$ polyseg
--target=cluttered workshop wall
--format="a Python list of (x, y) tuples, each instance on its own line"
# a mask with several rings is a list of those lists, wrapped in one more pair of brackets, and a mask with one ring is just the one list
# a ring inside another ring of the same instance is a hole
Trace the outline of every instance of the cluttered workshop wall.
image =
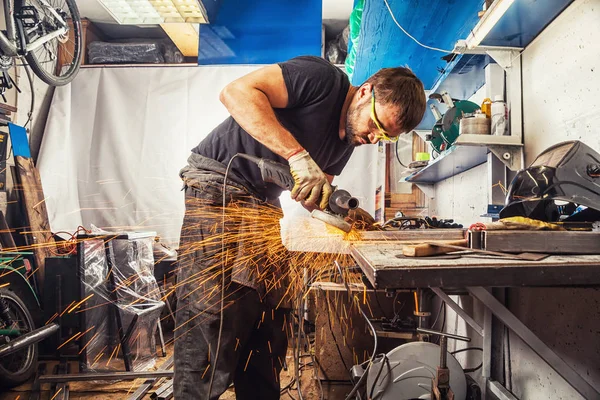
[[(600, 0), (577, 0), (558, 17), (523, 53), (523, 102), (525, 157), (528, 166), (540, 152), (552, 145), (566, 140), (580, 140), (600, 152), (600, 43), (597, 39), (600, 35)], [(600, 291), (595, 288), (523, 288), (510, 290), (508, 296), (510, 309), (563, 359), (598, 390), (600, 390), (600, 345), (597, 337), (600, 332)], [(572, 388), (515, 335), (510, 335), (512, 374), (512, 389), (517, 397), (537, 400), (552, 398), (582, 399)]]
[[(577, 0), (543, 31), (539, 37), (525, 49), (522, 55), (523, 77), (523, 105), (525, 164), (530, 164), (539, 153), (554, 144), (568, 140), (580, 140), (600, 152), (600, 96), (600, 42), (596, 41), (600, 33), (600, 0)], [(506, 295), (509, 309), (576, 371), (596, 388), (600, 388), (600, 349), (598, 338), (600, 331), (600, 291), (596, 288), (510, 288)], [(522, 341), (514, 333), (510, 333), (506, 340), (510, 347), (507, 363), (512, 369), (505, 386), (519, 398), (536, 400), (549, 399), (582, 399), (580, 395)], [(435, 212), (444, 217), (452, 217), (464, 223), (473, 220), (487, 221), (476, 216), (483, 213), (487, 204), (487, 165), (484, 164), (437, 184), (435, 192)], [(447, 331), (460, 334), (473, 334), (453, 312), (448, 311)], [(475, 312), (481, 308), (480, 303), (474, 302)], [(469, 364), (480, 361), (475, 354)], [(470, 299), (463, 297), (459, 301), (474, 303)]]
[(577, 1), (558, 17), (556, 21), (533, 42), (523, 53), (523, 94), (525, 145), (526, 164), (531, 163), (538, 154), (555, 143), (568, 140), (580, 140), (600, 152), (600, 97), (598, 93), (600, 89), (600, 43), (597, 39), (600, 34), (600, 0), (583, 0)]
[[(43, 184), (52, 230), (74, 232), (78, 226), (123, 227), (157, 231), (165, 243), (177, 245), (183, 216), (183, 196), (178, 172), (185, 165), (191, 149), (229, 114), (217, 98), (221, 89), (231, 81), (260, 67), (258, 66), (207, 66), (199, 67), (83, 68), (71, 84), (56, 89), (39, 154), (38, 165)], [(374, 179), (369, 179), (369, 167), (376, 156), (375, 149), (357, 149), (343, 174), (333, 182), (349, 190), (360, 199), (367, 210), (374, 211)], [(296, 205), (288, 201), (285, 210), (295, 210)], [(289, 193), (283, 192), (282, 198), (289, 198)]]

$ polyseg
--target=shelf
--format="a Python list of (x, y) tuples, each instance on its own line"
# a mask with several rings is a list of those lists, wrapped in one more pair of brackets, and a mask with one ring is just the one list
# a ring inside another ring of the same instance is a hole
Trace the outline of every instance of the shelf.
[(542, 1), (520, 0), (515, 0), (500, 20), (495, 25), (482, 41), (481, 46), (523, 47), (527, 47), (555, 18), (573, 2), (573, 0), (546, 0)]
[(405, 182), (418, 183), (433, 184), (468, 170), (487, 161), (487, 154), (489, 150), (485, 147), (459, 146), (452, 146), (441, 154), (434, 160), (425, 167), (405, 178)]
[[(449, 93), (451, 97), (461, 100), (467, 100), (481, 88), (485, 83), (485, 73), (484, 68), (489, 64), (494, 62), (491, 57), (485, 54), (460, 54), (455, 57), (455, 59), (446, 66), (440, 76), (436, 80), (431, 88), (430, 93), (442, 93), (445, 91)], [(428, 108), (423, 119), (417, 127), (416, 130), (431, 130), (436, 122), (435, 118), (429, 110), (430, 104), (435, 104), (442, 113), (445, 113), (445, 106), (435, 100), (429, 99), (427, 104)]]
[(469, 146), (511, 146), (522, 147), (522, 143), (520, 143), (520, 138), (513, 136), (496, 136), (492, 135), (470, 134), (461, 134), (454, 143), (458, 145)]
[[(460, 135), (454, 145), (440, 155), (425, 167), (405, 178), (405, 182), (424, 184), (434, 184), (448, 178), (466, 171), (487, 161), (487, 155), (490, 150), (504, 162), (520, 168), (520, 155), (522, 151), (522, 145), (519, 141), (519, 137), (505, 136), (477, 135), (470, 134), (468, 135)], [(507, 152), (510, 156), (505, 156)]]
[[(524, 48), (532, 42), (573, 0), (549, 0), (545, 1), (515, 0), (506, 12), (482, 41), (480, 46), (490, 46), (498, 48)], [(431, 88), (429, 93), (441, 93), (446, 91), (454, 98), (466, 100), (476, 93), (485, 83), (485, 75), (484, 68), (489, 64), (495, 62), (484, 50), (477, 54), (460, 54), (442, 68)], [(434, 116), (427, 112), (416, 130), (431, 130), (435, 122)]]

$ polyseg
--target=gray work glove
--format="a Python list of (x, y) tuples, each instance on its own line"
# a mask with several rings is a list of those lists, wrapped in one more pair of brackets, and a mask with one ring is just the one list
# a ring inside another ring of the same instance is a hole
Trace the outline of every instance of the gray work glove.
[(325, 209), (333, 190), (324, 173), (310, 156), (306, 149), (289, 158), (290, 170), (295, 182), (295, 184), (291, 192), (291, 197), (295, 200), (300, 202), (304, 201), (305, 203), (318, 205), (320, 209)]

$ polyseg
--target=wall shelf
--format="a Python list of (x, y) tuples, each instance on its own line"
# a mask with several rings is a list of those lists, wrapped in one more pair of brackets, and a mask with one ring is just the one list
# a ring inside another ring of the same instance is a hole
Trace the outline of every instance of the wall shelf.
[[(507, 48), (522, 49), (531, 43), (573, 0), (552, 0), (544, 1), (516, 0), (490, 32), (486, 36), (481, 43), (482, 49), (487, 47), (490, 52), (482, 51), (477, 54), (458, 54), (442, 68), (430, 89), (430, 93), (441, 93), (446, 91), (454, 98), (464, 100), (468, 99), (478, 91), (485, 83), (485, 77), (484, 68), (489, 64), (494, 62), (495, 57), (489, 57), (494, 52), (493, 48)], [(434, 116), (427, 112), (417, 128), (419, 130), (431, 130), (435, 122)]]
[(455, 145), (446, 150), (426, 166), (417, 171), (405, 178), (405, 182), (428, 184), (434, 184), (458, 174), (466, 171), (487, 161), (487, 154), (489, 150), (485, 147), (459, 146)]
[(405, 182), (420, 184), (427, 184), (432, 185), (448, 178), (466, 171), (487, 161), (487, 155), (490, 150), (503, 162), (512, 169), (520, 169), (522, 166), (522, 144), (519, 142), (520, 138), (511, 136), (471, 135), (461, 135), (454, 144), (426, 166), (405, 178)]

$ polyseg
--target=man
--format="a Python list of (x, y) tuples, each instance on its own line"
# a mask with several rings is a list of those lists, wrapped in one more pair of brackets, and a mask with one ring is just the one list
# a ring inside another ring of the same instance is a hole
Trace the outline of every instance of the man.
[[(345, 73), (323, 59), (315, 57), (299, 57), (282, 63), (262, 68), (228, 84), (219, 97), (232, 115), (218, 126), (194, 149), (181, 175), (186, 187), (186, 213), (181, 237), (177, 292), (178, 304), (175, 349), (175, 371), (174, 386), (176, 399), (218, 399), (233, 380), (237, 399), (279, 399), (280, 387), (278, 377), (285, 360), (287, 341), (283, 328), (285, 314), (268, 295), (260, 278), (264, 271), (252, 274), (249, 270), (217, 256), (226, 246), (209, 240), (223, 234), (218, 209), (224, 201), (228, 204), (237, 200), (249, 210), (266, 203), (275, 204), (283, 189), (262, 181), (257, 165), (239, 157), (231, 161), (236, 153), (244, 153), (288, 164), (295, 181), (291, 196), (308, 208), (324, 208), (332, 191), (331, 182), (344, 168), (355, 147), (384, 140), (395, 140), (399, 135), (412, 130), (422, 119), (426, 105), (423, 85), (411, 71), (405, 68), (390, 68), (379, 71), (359, 87), (351, 86)], [(226, 263), (219, 267), (226, 271), (223, 316), (221, 320), (219, 297), (208, 295), (221, 292), (221, 275), (215, 267), (219, 262)], [(242, 254), (244, 243), (241, 239), (238, 248), (229, 253), (231, 244), (227, 244), (227, 254)], [(213, 271), (198, 283), (198, 275), (207, 270)], [(262, 265), (259, 260), (252, 263), (259, 271)], [(220, 353), (215, 370), (216, 347)], [(228, 165), (226, 186), (224, 177)]]

